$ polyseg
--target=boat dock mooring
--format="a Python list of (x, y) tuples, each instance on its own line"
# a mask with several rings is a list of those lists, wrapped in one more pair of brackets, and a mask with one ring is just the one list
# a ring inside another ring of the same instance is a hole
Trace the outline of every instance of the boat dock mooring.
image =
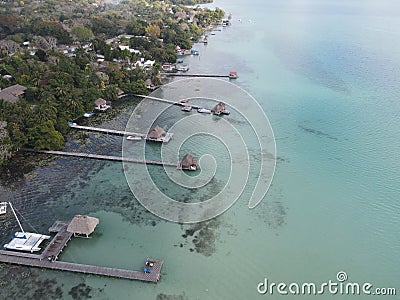
[(133, 280), (138, 280), (156, 283), (160, 278), (161, 269), (163, 264), (163, 260), (152, 259), (148, 258), (145, 263), (143, 271), (136, 271), (125, 269), (121, 269), (106, 267), (66, 262), (57, 261), (59, 254), (73, 235), (66, 230), (69, 224), (68, 222), (56, 221), (49, 230), (49, 232), (57, 233), (50, 243), (46, 248), (41, 255), (12, 251), (8, 251), (0, 250), (0, 262), (27, 266), (44, 268), (56, 270), (66, 271), (89, 274), (121, 278)]

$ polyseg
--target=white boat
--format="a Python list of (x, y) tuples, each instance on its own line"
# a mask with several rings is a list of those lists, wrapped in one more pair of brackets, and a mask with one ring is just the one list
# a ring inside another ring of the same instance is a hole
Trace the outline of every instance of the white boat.
[(177, 71), (183, 72), (187, 72), (189, 70), (189, 66), (185, 64), (178, 66), (176, 68)]
[(6, 250), (15, 250), (31, 252), (31, 253), (35, 252), (40, 251), (39, 245), (45, 240), (50, 239), (50, 236), (35, 233), (23, 232), (16, 232), (12, 239), (9, 243), (4, 245), (3, 248)]
[(91, 117), (94, 113), (92, 112), (86, 112), (83, 116), (87, 118)]
[(197, 110), (200, 114), (201, 113), (211, 114), (211, 110), (204, 108), (200, 108)]
[(143, 139), (139, 136), (127, 136), (127, 138), (125, 139), (133, 141), (137, 141)]
[(42, 250), (38, 246), (45, 240), (50, 239), (50, 236), (36, 233), (25, 232), (23, 229), (21, 224), (15, 212), (11, 202), (9, 202), (10, 207), (14, 215), (21, 230), (21, 232), (16, 232), (11, 241), (3, 246), (3, 250), (16, 250), (25, 251), (33, 253)]
[(7, 203), (8, 202), (1, 202), (0, 205), (0, 215), (2, 214), (6, 214), (7, 210), (6, 211)]
[(182, 111), (189, 112), (192, 110), (192, 106), (185, 106), (181, 108)]

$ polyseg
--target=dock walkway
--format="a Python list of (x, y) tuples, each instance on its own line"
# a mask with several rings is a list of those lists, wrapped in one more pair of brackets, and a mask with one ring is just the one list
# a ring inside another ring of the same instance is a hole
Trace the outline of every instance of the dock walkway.
[(137, 133), (118, 130), (109, 129), (93, 127), (88, 126), (84, 126), (72, 124), (70, 124), (69, 127), (77, 129), (80, 129), (90, 131), (105, 133), (118, 135), (129, 136), (138, 136), (142, 138), (146, 138), (146, 134)]
[(160, 74), (169, 77), (206, 77), (223, 78), (227, 78), (231, 77), (229, 75), (213, 74), (191, 74), (173, 73), (162, 73)]
[(86, 153), (74, 152), (57, 151), (43, 150), (37, 150), (26, 148), (22, 148), (21, 150), (25, 151), (38, 153), (45, 154), (50, 154), (64, 156), (68, 156), (85, 158), (105, 160), (114, 161), (119, 161), (135, 163), (166, 166), (177, 167), (178, 163), (166, 162), (162, 161), (150, 160), (143, 160), (132, 158), (116, 156), (102, 155)]
[(146, 273), (143, 271), (135, 271), (131, 270), (97, 266), (57, 261), (41, 260), (22, 255), (18, 256), (14, 255), (0, 255), (0, 262), (14, 264), (51, 269), (54, 270), (68, 271), (72, 272), (105, 276), (122, 278), (126, 279), (137, 280), (152, 282), (157, 282), (160, 277), (160, 273), (163, 262), (159, 260), (151, 260), (154, 264), (151, 273)]
[(53, 226), (49, 228), (49, 232), (52, 233), (56, 233), (55, 237), (54, 237), (50, 243), (43, 252), (42, 254), (43, 258), (47, 258), (53, 260), (57, 260), (59, 255), (62, 251), (63, 249), (71, 239), (73, 234), (67, 231), (67, 228), (69, 224), (66, 222), (56, 221), (53, 225)]
[(56, 233), (56, 235), (45, 249), (41, 255), (14, 251), (9, 251), (0, 250), (0, 262), (27, 266), (45, 268), (55, 270), (67, 271), (88, 274), (121, 278), (133, 280), (138, 280), (152, 282), (157, 282), (160, 278), (161, 269), (163, 264), (162, 260), (152, 259), (148, 258), (143, 266), (151, 272), (147, 273), (143, 271), (137, 271), (107, 267), (57, 261), (58, 255), (67, 244), (73, 234), (66, 231), (69, 224), (68, 222), (57, 221), (49, 228), (49, 232)]

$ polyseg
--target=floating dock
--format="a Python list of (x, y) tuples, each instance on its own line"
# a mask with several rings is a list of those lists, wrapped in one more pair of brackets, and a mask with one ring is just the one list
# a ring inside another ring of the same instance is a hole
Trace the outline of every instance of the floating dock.
[(143, 160), (132, 158), (123, 157), (117, 156), (102, 155), (86, 153), (72, 152), (57, 151), (43, 150), (37, 150), (26, 148), (22, 148), (21, 150), (25, 151), (38, 153), (45, 154), (50, 154), (64, 156), (68, 156), (86, 158), (104, 160), (115, 161), (119, 161), (135, 163), (166, 166), (177, 167), (178, 163), (167, 162), (151, 160)]
[[(20, 252), (12, 251), (6, 251), (0, 250), (0, 262), (27, 266), (45, 268), (55, 270), (67, 271), (88, 274), (113, 277), (151, 282), (157, 282), (160, 278), (161, 269), (163, 264), (163, 260), (152, 259), (148, 258), (145, 263), (143, 271), (137, 271), (90, 265), (66, 262), (57, 261), (58, 256), (72, 236), (66, 229), (70, 223), (66, 222), (56, 221), (49, 230), (49, 232), (58, 232), (41, 255)], [(151, 272), (144, 272), (145, 269)]]

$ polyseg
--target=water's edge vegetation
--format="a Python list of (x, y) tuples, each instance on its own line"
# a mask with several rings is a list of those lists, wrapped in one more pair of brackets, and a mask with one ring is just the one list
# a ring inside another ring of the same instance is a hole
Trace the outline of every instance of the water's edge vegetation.
[(119, 95), (132, 93), (146, 94), (149, 86), (156, 86), (161, 83), (159, 74), (163, 63), (173, 63), (177, 60), (176, 48), (190, 49), (206, 30), (224, 17), (224, 12), (218, 8), (212, 10), (205, 8), (184, 6), (198, 4), (201, 1), (122, 1), (118, 4), (88, 1), (71, 2), (67, 1), (48, 1), (41, 3), (30, 0), (20, 2), (16, 5), (5, 1), (0, 4), (0, 90), (15, 85), (25, 88), (23, 97), (12, 99), (0, 96), (0, 164), (5, 163), (21, 146), (28, 146), (37, 149), (59, 149), (63, 147), (68, 130), (67, 122), (83, 115), (84, 112), (93, 110), (95, 99), (102, 98), (111, 102), (118, 101)]

